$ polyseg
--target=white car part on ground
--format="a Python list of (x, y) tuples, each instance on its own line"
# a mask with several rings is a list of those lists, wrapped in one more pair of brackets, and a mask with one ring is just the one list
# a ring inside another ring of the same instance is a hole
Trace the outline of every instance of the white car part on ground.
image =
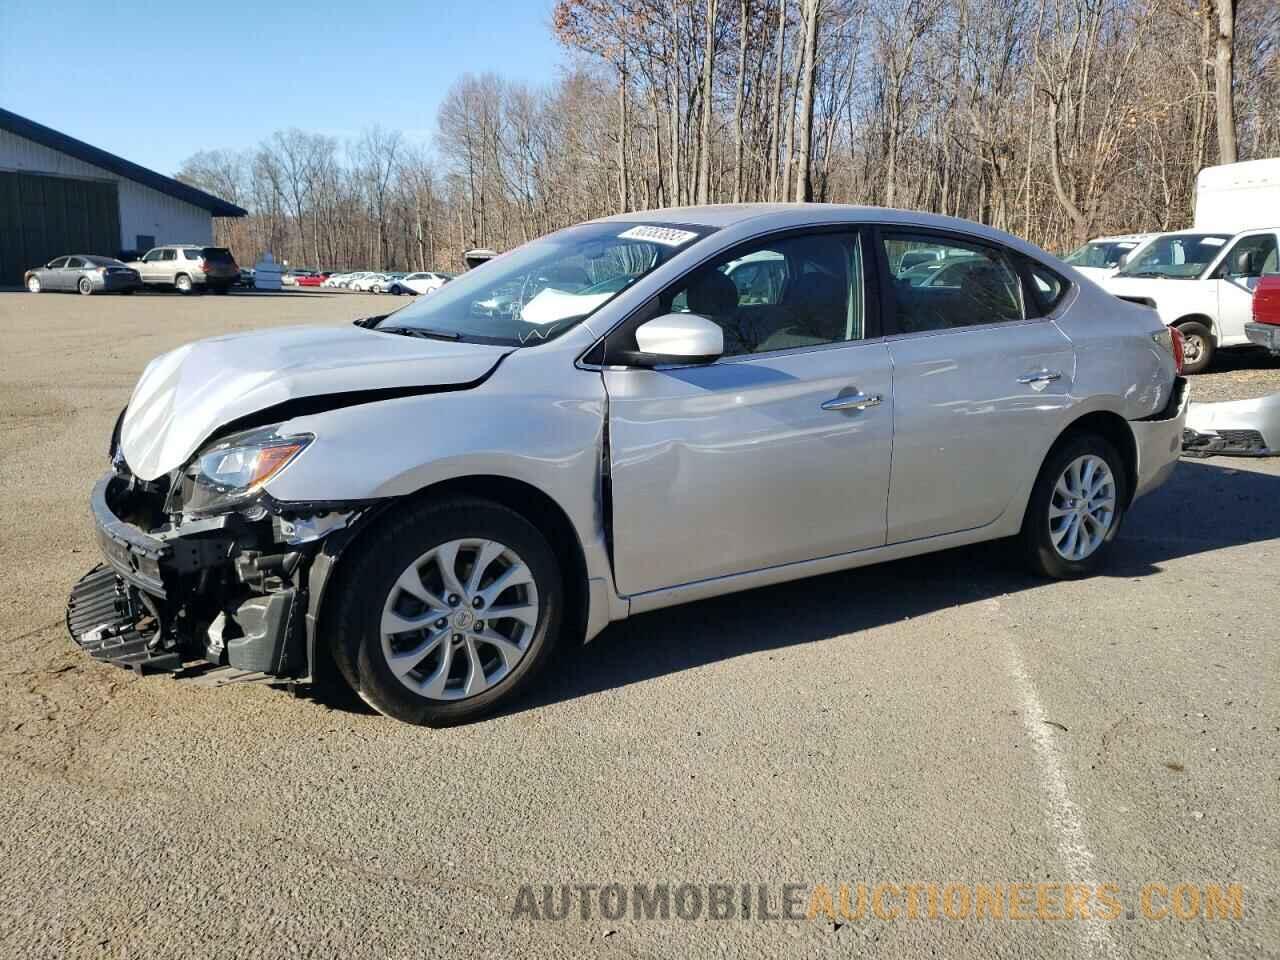
[(1254, 456), (1280, 456), (1280, 392), (1260, 398), (1208, 403), (1193, 403), (1188, 410), (1183, 445), (1184, 453), (1194, 456), (1229, 455)]

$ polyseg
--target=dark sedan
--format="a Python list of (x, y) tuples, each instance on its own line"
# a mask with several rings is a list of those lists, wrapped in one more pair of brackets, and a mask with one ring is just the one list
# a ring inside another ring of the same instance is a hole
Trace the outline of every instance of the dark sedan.
[(83, 295), (104, 292), (117, 292), (131, 294), (143, 285), (138, 272), (117, 259), (94, 255), (71, 255), (56, 258), (45, 265), (28, 271), (24, 279), (25, 285), (30, 292), (37, 293), (48, 291), (77, 291)]

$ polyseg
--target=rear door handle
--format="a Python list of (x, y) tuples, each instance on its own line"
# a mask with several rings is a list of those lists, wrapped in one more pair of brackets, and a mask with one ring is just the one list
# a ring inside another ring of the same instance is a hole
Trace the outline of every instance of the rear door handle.
[(877, 406), (881, 403), (882, 399), (881, 395), (870, 395), (859, 392), (830, 399), (821, 404), (821, 409), (828, 411), (863, 410)]
[(1043, 369), (1038, 371), (1026, 374), (1018, 378), (1018, 384), (1030, 384), (1056, 381), (1062, 378), (1062, 373), (1058, 371)]

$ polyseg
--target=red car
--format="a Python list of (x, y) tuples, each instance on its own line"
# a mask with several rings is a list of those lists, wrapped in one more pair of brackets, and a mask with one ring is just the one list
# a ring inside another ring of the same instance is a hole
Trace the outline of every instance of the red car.
[(301, 275), (296, 278), (296, 282), (298, 286), (309, 287), (318, 287), (331, 275), (330, 272), (322, 272), (313, 274)]
[(1280, 274), (1263, 275), (1254, 293), (1252, 303), (1253, 322), (1245, 325), (1246, 336), (1251, 342), (1268, 348), (1273, 354), (1280, 355)]

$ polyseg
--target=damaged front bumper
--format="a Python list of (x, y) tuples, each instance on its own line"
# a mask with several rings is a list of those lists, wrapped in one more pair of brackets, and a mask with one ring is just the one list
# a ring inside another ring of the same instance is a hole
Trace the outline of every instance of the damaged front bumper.
[(360, 511), (319, 510), (279, 511), (251, 520), (237, 513), (177, 524), (155, 524), (154, 498), (129, 478), (112, 473), (97, 482), (91, 496), (91, 513), (104, 562), (88, 572), (73, 588), (67, 605), (66, 624), (73, 640), (93, 658), (139, 671), (196, 674), (223, 666), (228, 679), (261, 679), (285, 682), (311, 679), (315, 615), (324, 578), (313, 577), (313, 566), (326, 572), (332, 567), (332, 554), (319, 564), (329, 534), (346, 531)]

